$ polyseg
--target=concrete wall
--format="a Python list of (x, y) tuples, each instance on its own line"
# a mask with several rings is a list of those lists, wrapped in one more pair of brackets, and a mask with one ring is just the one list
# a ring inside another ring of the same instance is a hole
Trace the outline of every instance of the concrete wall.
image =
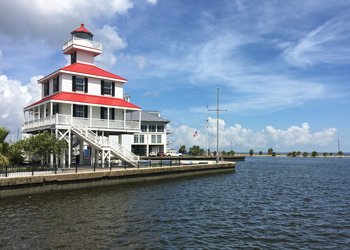
[(73, 189), (97, 186), (106, 185), (113, 185), (128, 182), (135, 182), (169, 178), (176, 178), (181, 176), (213, 173), (222, 172), (231, 172), (235, 170), (235, 163), (230, 163), (224, 162), (217, 164), (204, 164), (180, 166), (147, 168), (119, 170), (103, 171), (94, 172), (74, 173), (57, 174), (37, 176), (29, 176), (0, 178), (0, 198), (3, 197), (45, 192), (56, 190)]

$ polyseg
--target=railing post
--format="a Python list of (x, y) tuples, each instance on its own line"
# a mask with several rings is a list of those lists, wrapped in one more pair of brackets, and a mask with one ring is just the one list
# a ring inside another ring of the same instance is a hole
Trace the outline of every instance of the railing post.
[(160, 163), (160, 167), (162, 167), (163, 160), (161, 158)]
[(32, 176), (34, 176), (34, 165), (32, 165)]
[(8, 166), (6, 164), (5, 169), (5, 177), (8, 177)]
[(74, 164), (76, 165), (75, 168), (75, 173), (77, 173), (78, 169), (78, 164)]
[(170, 166), (172, 166), (172, 160), (170, 160)]
[(151, 160), (149, 160), (149, 166), (151, 169), (152, 164), (151, 166)]
[(140, 161), (138, 161), (137, 166), (139, 170), (140, 165)]

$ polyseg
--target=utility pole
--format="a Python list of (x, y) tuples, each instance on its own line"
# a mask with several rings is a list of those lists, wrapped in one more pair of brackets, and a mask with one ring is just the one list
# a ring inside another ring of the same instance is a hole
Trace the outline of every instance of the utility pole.
[(208, 109), (208, 111), (215, 111), (217, 115), (217, 146), (216, 153), (217, 151), (216, 156), (216, 163), (219, 163), (219, 116), (220, 112), (224, 112), (228, 110), (220, 110), (219, 105), (219, 88), (217, 88), (217, 108), (215, 109)]

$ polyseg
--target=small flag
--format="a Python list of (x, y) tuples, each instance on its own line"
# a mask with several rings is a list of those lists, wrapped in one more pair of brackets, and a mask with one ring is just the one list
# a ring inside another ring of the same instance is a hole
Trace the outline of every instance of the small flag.
[(193, 137), (194, 137), (198, 136), (198, 132), (196, 130), (194, 134), (193, 133)]

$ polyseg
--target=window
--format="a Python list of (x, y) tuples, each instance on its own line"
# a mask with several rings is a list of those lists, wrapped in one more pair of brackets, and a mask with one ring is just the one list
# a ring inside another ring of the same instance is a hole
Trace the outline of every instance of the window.
[(54, 103), (52, 107), (53, 107), (53, 115), (56, 115), (54, 114), (59, 113), (59, 103)]
[(139, 143), (139, 139), (138, 141), (139, 138), (138, 135), (134, 135), (134, 143)]
[(84, 92), (84, 78), (78, 77), (76, 77), (76, 84), (75, 82), (76, 86), (76, 91), (80, 91)]
[(101, 83), (101, 95), (108, 95), (115, 96), (115, 83), (113, 82), (106, 81), (102, 80)]
[(144, 135), (140, 135), (139, 140), (140, 143), (144, 143)]
[(57, 78), (53, 78), (53, 92), (58, 92), (59, 90), (59, 76), (55, 77)]
[(156, 132), (156, 125), (150, 125), (149, 128), (149, 132)]
[(73, 117), (80, 117), (87, 118), (87, 106), (83, 105), (73, 105)]
[(151, 135), (151, 143), (156, 143), (156, 135)]
[(76, 50), (75, 52), (71, 54), (71, 64), (76, 63), (76, 59), (77, 55)]
[(107, 119), (107, 115), (108, 109), (104, 107), (101, 107), (100, 110), (100, 115), (101, 113), (100, 118), (103, 119)]
[(104, 85), (104, 91), (103, 89), (104, 93), (104, 94), (111, 95), (112, 95), (112, 83), (110, 82), (105, 82)]
[(48, 81), (44, 83), (44, 96), (45, 96), (49, 95), (49, 81)]
[(79, 77), (75, 76), (72, 76), (72, 89), (74, 92), (79, 91), (83, 92), (88, 93), (88, 78)]
[[(101, 114), (100, 118), (103, 119), (108, 119), (108, 108), (102, 107), (101, 106), (100, 114)], [(115, 120), (115, 112), (114, 108), (110, 108), (109, 111), (109, 120)]]
[(141, 131), (143, 132), (147, 132), (147, 125), (141, 125)]
[(157, 135), (157, 143), (161, 143), (161, 138), (162, 140), (161, 136), (162, 137), (161, 135)]
[(111, 120), (115, 120), (115, 109), (114, 108), (110, 108), (109, 111), (109, 119)]
[(164, 132), (164, 126), (162, 125), (158, 125), (157, 128), (157, 132)]

